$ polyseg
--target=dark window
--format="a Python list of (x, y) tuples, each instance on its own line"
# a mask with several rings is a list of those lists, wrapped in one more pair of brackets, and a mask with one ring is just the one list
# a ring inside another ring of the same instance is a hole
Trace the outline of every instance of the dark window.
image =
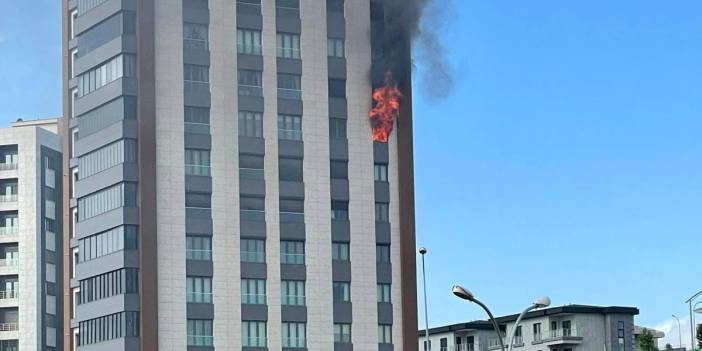
[(212, 255), (211, 238), (208, 236), (204, 236), (186, 235), (186, 259), (189, 260), (207, 261), (211, 261)]
[(208, 0), (184, 0), (183, 3), (183, 8), (202, 9), (207, 10), (208, 8)]
[(261, 32), (256, 30), (244, 29), (237, 29), (237, 51), (239, 54), (256, 55), (261, 55)]
[(184, 49), (197, 50), (208, 50), (208, 27), (206, 24), (194, 23), (189, 23), (184, 23), (183, 36), (184, 40), (183, 43)]
[(278, 115), (278, 138), (281, 140), (289, 140), (302, 141), (302, 125), (301, 127), (302, 120), (302, 116), (290, 115)]
[(345, 80), (333, 79), (329, 79), (328, 83), (329, 97), (335, 97), (342, 98), (346, 97), (346, 82)]
[(79, 240), (79, 244), (80, 258), (81, 262), (92, 260), (96, 258), (104, 256), (127, 249), (136, 249), (138, 241), (137, 234), (137, 226), (120, 226), (98, 234), (88, 237)]
[(385, 244), (378, 244), (377, 246), (376, 244), (376, 249), (377, 263), (390, 263), (390, 246)]
[(264, 164), (263, 157), (259, 156), (251, 155), (239, 155), (239, 175), (241, 179), (245, 179), (264, 180)]
[(281, 260), (281, 264), (286, 264), (301, 265), (305, 264), (305, 246), (303, 241), (281, 241), (280, 244)]
[(262, 72), (258, 71), (248, 70), (243, 70), (239, 69), (238, 72), (238, 95), (243, 96), (255, 96), (259, 97), (262, 96)]
[(241, 220), (250, 221), (265, 221), (265, 198), (259, 197), (244, 196), (240, 196), (240, 214)]
[(349, 244), (347, 243), (336, 242), (332, 243), (332, 260), (337, 261), (349, 261), (350, 253)]
[(375, 218), (377, 222), (388, 222), (389, 220), (389, 204), (387, 203), (376, 203), (375, 206)]
[(207, 193), (185, 192), (185, 206), (188, 207), (207, 208), (211, 208), (211, 194)]
[(374, 166), (374, 177), (375, 181), (380, 182), (387, 182), (388, 180), (388, 165), (386, 164), (382, 164), (376, 163)]
[(185, 106), (184, 114), (185, 130), (186, 133), (206, 134), (210, 134), (210, 128), (209, 124), (210, 118), (210, 109), (208, 108)]
[(327, 0), (327, 11), (330, 12), (334, 12), (343, 14), (344, 12), (344, 0)]
[(347, 139), (347, 120), (338, 118), (330, 118), (330, 122), (329, 126), (330, 130), (329, 132), (330, 136), (330, 139)]
[(130, 11), (124, 11), (109, 18), (94, 26), (78, 36), (78, 55), (83, 56), (92, 51), (118, 37), (123, 34), (134, 34), (136, 29), (136, 16), (134, 12)]
[(350, 302), (350, 284), (347, 282), (333, 282), (333, 302)]
[(284, 158), (279, 158), (279, 175), (280, 181), (290, 181), (303, 182), (303, 164), (302, 159)]
[(441, 338), (440, 340), (440, 344), (441, 350), (445, 350), (448, 346), (448, 339), (446, 338)]
[(343, 202), (335, 201), (330, 205), (332, 206), (331, 210), (331, 214), (332, 220), (348, 220), (348, 202)]
[(81, 290), (81, 298), (79, 302), (82, 304), (107, 298), (112, 296), (125, 294), (138, 293), (138, 270), (135, 268), (125, 268), (85, 279), (79, 282)]
[(348, 162), (346, 161), (331, 161), (330, 166), (330, 177), (333, 179), (348, 179)]
[(139, 336), (139, 312), (121, 312), (115, 314), (104, 316), (97, 318), (80, 322), (79, 325), (79, 346), (88, 345), (110, 340), (127, 337), (135, 337)]
[(240, 249), (241, 258), (241, 262), (258, 263), (265, 263), (266, 259), (265, 252), (265, 241), (256, 239), (242, 239)]
[(239, 136), (259, 138), (262, 138), (262, 114), (258, 112), (240, 111), (239, 114)]
[(290, 74), (278, 73), (277, 78), (278, 98), (283, 99), (300, 100), (302, 92), (301, 89), (301, 75)]
[(618, 324), (618, 350), (620, 351), (624, 351), (626, 347), (625, 334), (625, 325), (624, 321), (619, 321)]
[(212, 320), (205, 320), (187, 319), (187, 346), (213, 346), (213, 324)]

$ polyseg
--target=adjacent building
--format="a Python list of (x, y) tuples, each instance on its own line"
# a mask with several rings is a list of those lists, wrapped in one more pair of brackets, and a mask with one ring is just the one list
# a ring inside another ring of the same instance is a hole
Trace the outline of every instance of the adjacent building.
[[(63, 0), (64, 34), (64, 188), (64, 226), (65, 322), (64, 350), (102, 350), (313, 350), (318, 351), (417, 350), (417, 327), (410, 61), (408, 35), (386, 35), (386, 2), (375, 0)], [(395, 78), (404, 95), (399, 121), (388, 142), (374, 142), (368, 117), (373, 89), (381, 83), (388, 67), (386, 53), (394, 56)]]
[[(528, 313), (517, 328), (513, 345), (514, 351), (636, 351), (634, 318), (639, 312), (637, 308), (627, 307), (604, 307), (580, 305), (567, 305), (538, 310)], [(442, 351), (488, 351), (501, 349), (500, 342), (491, 323), (487, 321), (475, 321), (457, 324), (429, 329), (431, 350)], [(501, 330), (505, 347), (509, 347), (509, 337), (515, 329), (515, 324), (518, 314), (495, 318)], [(420, 348), (426, 349), (425, 331), (420, 331)]]
[(63, 287), (61, 277), (62, 265), (61, 254), (62, 250), (61, 229), (62, 167), (60, 138), (57, 134), (58, 118), (25, 122), (18, 120), (9, 128), (0, 129), (0, 351), (35, 350), (60, 350), (63, 311), (61, 302)]

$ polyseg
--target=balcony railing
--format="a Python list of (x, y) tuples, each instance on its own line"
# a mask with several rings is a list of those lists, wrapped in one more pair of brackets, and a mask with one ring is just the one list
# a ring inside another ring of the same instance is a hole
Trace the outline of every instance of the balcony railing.
[(193, 207), (186, 207), (186, 218), (201, 218), (206, 219), (211, 218), (211, 208)]
[(0, 171), (12, 170), (16, 170), (18, 168), (18, 164), (16, 163), (0, 163)]
[(242, 210), (244, 209), (240, 210), (240, 214), (241, 220), (256, 221), (265, 221), (265, 211), (261, 210)]
[(191, 38), (184, 38), (183, 43), (183, 45), (184, 49), (199, 50), (205, 51), (209, 49), (209, 47), (208, 40), (203, 39)]
[(14, 267), (18, 266), (19, 260), (18, 258), (6, 258), (4, 259), (0, 259), (0, 267)]
[(582, 336), (580, 334), (576, 327), (569, 328), (562, 328), (554, 330), (547, 331), (547, 332), (544, 336), (543, 340), (546, 341), (557, 339), (575, 337), (577, 338)]
[(264, 171), (263, 169), (241, 168), (240, 169), (240, 178), (245, 179), (260, 180), (264, 180)]
[(17, 202), (18, 196), (17, 194), (0, 194), (0, 202)]
[(453, 349), (453, 351), (475, 351), (475, 344), (462, 344), (458, 345), (455, 345)]
[(301, 100), (302, 95), (302, 91), (298, 89), (277, 88), (278, 96), (278, 98), (282, 99), (297, 100)]
[(187, 338), (187, 342), (188, 346), (212, 346), (213, 344), (213, 336), (201, 335), (188, 335)]
[(19, 295), (17, 290), (9, 290), (7, 291), (0, 291), (0, 300), (16, 299), (20, 296)]
[(212, 303), (212, 298), (213, 294), (211, 293), (197, 292), (187, 292), (186, 296), (187, 300), (187, 302), (192, 303)]
[(278, 138), (281, 140), (288, 140), (301, 141), (302, 139), (302, 131), (300, 130), (286, 129), (278, 129)]
[(184, 83), (184, 88), (186, 93), (191, 92), (201, 92), (205, 93), (210, 91), (210, 87), (209, 83), (210, 82), (185, 80)]
[[(492, 349), (493, 348), (500, 348), (501, 346), (500, 342), (498, 338), (492, 337), (493, 338), (488, 338), (488, 348)], [(508, 337), (503, 337), (503, 342), (505, 346), (508, 346), (509, 342), (510, 341), (506, 338)]]
[(207, 123), (185, 122), (184, 127), (185, 133), (202, 134), (209, 134), (210, 132), (210, 125)]
[(302, 348), (306, 347), (306, 339), (303, 337), (293, 338), (295, 337), (292, 337), (288, 338), (284, 338), (283, 341), (283, 348)]
[(0, 323), (0, 331), (16, 331), (20, 328), (18, 328), (18, 323)]
[(305, 264), (305, 255), (303, 254), (285, 253), (281, 253), (281, 264), (285, 264), (300, 265)]
[(261, 97), (263, 94), (262, 87), (259, 85), (254, 85), (238, 84), (238, 95), (243, 96), (250, 96)]
[(212, 260), (212, 250), (196, 249), (186, 249), (186, 259), (189, 260), (210, 261)]
[(17, 235), (19, 230), (18, 226), (8, 226), (6, 227), (0, 227), (0, 236), (10, 236)]
[(261, 251), (262, 252), (250, 251), (241, 251), (241, 261), (243, 262), (258, 263), (265, 263), (265, 252)]
[(295, 223), (303, 223), (304, 221), (304, 213), (294, 212), (280, 212), (280, 222), (284, 222), (288, 223), (292, 222)]
[(242, 304), (246, 304), (261, 305), (266, 304), (266, 294), (242, 294), (241, 296), (241, 300)]
[(242, 341), (242, 346), (247, 347), (266, 347), (267, 343), (267, 338), (263, 337), (244, 337)]

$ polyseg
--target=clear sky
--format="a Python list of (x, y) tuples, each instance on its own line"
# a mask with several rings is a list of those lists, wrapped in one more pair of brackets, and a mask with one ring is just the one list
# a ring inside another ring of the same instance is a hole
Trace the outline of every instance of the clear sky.
[[(447, 2), (439, 28), (457, 84), (449, 97), (437, 101), (424, 92), (423, 59), (418, 55), (414, 110), (418, 245), (427, 245), (431, 325), (484, 318), (479, 309), (450, 296), (450, 285), (459, 281), (488, 303), (496, 314), (516, 313), (536, 296), (548, 294), (556, 304), (630, 305), (642, 309), (637, 324), (660, 327), (669, 333), (671, 343), (677, 347), (677, 329), (670, 329), (672, 313), (687, 317), (686, 298), (702, 288), (700, 261), (702, 224), (702, 2), (695, 0), (657, 1), (560, 0), (506, 1), (442, 0)], [(0, 124), (19, 118), (60, 115), (60, 45), (59, 2), (54, 0), (9, 1), (0, 20)]]

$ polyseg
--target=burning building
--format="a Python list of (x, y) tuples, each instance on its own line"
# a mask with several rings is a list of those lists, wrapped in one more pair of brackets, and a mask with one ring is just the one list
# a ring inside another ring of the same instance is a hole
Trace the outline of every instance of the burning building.
[(311, 351), (390, 350), (417, 351), (417, 329), (410, 43), (421, 0), (62, 0), (64, 67), (64, 188), (63, 293), (65, 302), (63, 350), (255, 350), (306, 349)]

